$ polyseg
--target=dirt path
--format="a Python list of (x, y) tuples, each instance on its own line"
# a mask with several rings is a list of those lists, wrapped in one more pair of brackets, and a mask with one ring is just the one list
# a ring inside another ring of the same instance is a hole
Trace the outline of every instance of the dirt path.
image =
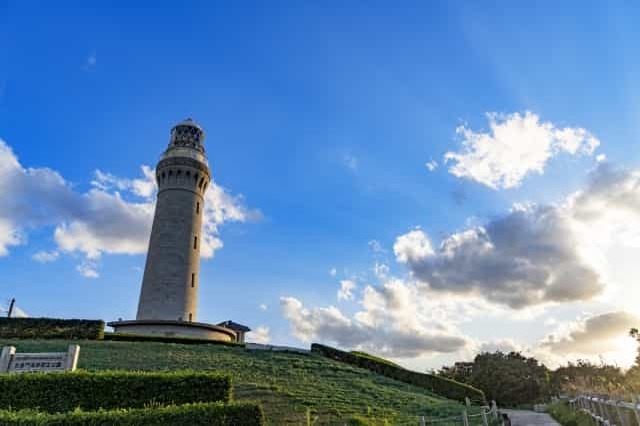
[(548, 414), (531, 411), (521, 410), (509, 410), (501, 409), (500, 411), (507, 414), (511, 422), (512, 426), (561, 426), (555, 421)]

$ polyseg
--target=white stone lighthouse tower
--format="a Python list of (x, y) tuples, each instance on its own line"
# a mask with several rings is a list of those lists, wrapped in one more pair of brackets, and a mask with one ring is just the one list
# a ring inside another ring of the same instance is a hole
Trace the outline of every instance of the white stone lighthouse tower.
[(201, 233), (204, 207), (204, 195), (210, 180), (210, 174), (203, 143), (205, 135), (201, 127), (188, 118), (174, 127), (171, 132), (170, 143), (156, 167), (156, 179), (158, 186), (157, 202), (150, 239), (137, 315), (137, 320), (160, 320), (195, 321), (197, 312)]
[(191, 119), (187, 119), (172, 127), (169, 144), (156, 167), (156, 179), (158, 186), (158, 194), (137, 313), (136, 321), (117, 321), (109, 324), (119, 332), (146, 334), (180, 335), (209, 338), (219, 340), (235, 340), (235, 333), (227, 328), (196, 322), (197, 315), (201, 234), (205, 200), (204, 196), (210, 181), (210, 173), (203, 142), (205, 137), (203, 129)]

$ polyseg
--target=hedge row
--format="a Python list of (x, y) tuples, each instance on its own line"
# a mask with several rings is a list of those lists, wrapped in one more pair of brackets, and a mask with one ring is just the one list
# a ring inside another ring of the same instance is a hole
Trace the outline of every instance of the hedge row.
[(79, 371), (66, 373), (0, 374), (0, 409), (37, 409), (50, 413), (70, 411), (79, 408), (86, 411), (91, 410), (121, 408), (142, 408), (151, 404), (162, 405), (182, 404), (196, 402), (230, 402), (232, 388), (231, 377), (214, 373), (200, 372), (156, 372), (152, 373), (142, 372), (110, 371), (91, 373)]
[(82, 339), (99, 340), (103, 338), (104, 332), (105, 322), (101, 320), (65, 319), (43, 318), (12, 318), (0, 317), (0, 338), (10, 338), (29, 339), (33, 338), (54, 339)]
[(116, 410), (87, 412), (78, 410), (66, 413), (51, 414), (31, 411), (0, 411), (0, 424), (10, 426), (98, 426), (160, 426), (173, 425), (180, 426), (184, 425), (197, 426), (259, 426), (264, 425), (264, 417), (260, 405), (247, 404), (198, 403), (154, 408), (122, 409)]
[(362, 356), (357, 353), (352, 353), (346, 352), (324, 345), (313, 343), (311, 346), (311, 351), (332, 359), (367, 369), (387, 377), (406, 383), (421, 387), (441, 396), (451, 399), (463, 402), (467, 396), (472, 402), (479, 404), (485, 404), (485, 394), (480, 390), (468, 385), (434, 375), (416, 372), (376, 360), (371, 357)]
[(191, 344), (213, 344), (237, 347), (245, 347), (244, 343), (221, 341), (208, 340), (204, 339), (187, 337), (181, 337), (177, 336), (171, 337), (132, 334), (126, 333), (104, 333), (104, 340), (116, 341), (139, 342), (157, 342), (168, 343)]

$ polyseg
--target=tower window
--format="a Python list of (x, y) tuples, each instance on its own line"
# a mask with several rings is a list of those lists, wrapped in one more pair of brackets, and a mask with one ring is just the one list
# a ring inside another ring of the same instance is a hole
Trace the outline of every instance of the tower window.
[(197, 249), (197, 236), (194, 236), (193, 249)]
[(191, 286), (192, 288), (195, 287), (195, 273), (192, 273), (191, 276)]
[(192, 313), (189, 313), (189, 322), (192, 322)]
[(196, 205), (196, 214), (199, 214), (200, 207), (199, 206), (199, 202), (197, 202)]

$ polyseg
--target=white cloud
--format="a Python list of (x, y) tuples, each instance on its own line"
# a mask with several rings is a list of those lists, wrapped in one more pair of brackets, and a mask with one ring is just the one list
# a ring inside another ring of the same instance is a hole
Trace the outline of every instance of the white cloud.
[(538, 116), (531, 112), (525, 112), (524, 116), (519, 113), (507, 114), (488, 113), (490, 132), (476, 132), (464, 125), (457, 128), (456, 133), (462, 136), (462, 150), (458, 152), (447, 152), (444, 157), (445, 163), (453, 162), (448, 171), (456, 176), (474, 180), (495, 189), (505, 189), (519, 186), (526, 175), (533, 172), (542, 174), (549, 159), (563, 152), (573, 155), (592, 155), (600, 143), (598, 139), (583, 128), (574, 128), (570, 127), (560, 128), (549, 122), (541, 122)]
[(353, 300), (354, 296), (353, 291), (357, 288), (357, 284), (351, 280), (342, 280), (340, 283), (340, 288), (337, 293), (337, 297), (338, 301), (343, 300)]
[(263, 303), (259, 305), (260, 310), (263, 311), (267, 311), (268, 309), (268, 305)]
[(368, 246), (370, 250), (374, 253), (378, 254), (379, 253), (385, 253), (386, 251), (382, 245), (378, 240), (373, 239), (368, 242)]
[(398, 237), (393, 247), (397, 260), (402, 263), (407, 263), (420, 260), (434, 255), (434, 251), (431, 243), (424, 232), (420, 229), (416, 229)]
[[(25, 311), (18, 307), (18, 306), (14, 305), (11, 315), (12, 318), (28, 318), (29, 316)], [(4, 308), (0, 307), (0, 316), (6, 317), (8, 314), (8, 308)]]
[(329, 271), (329, 275), (333, 277), (335, 277), (337, 273), (337, 269), (334, 267), (332, 267)]
[(246, 340), (250, 342), (264, 344), (268, 344), (271, 340), (270, 331), (270, 327), (260, 326), (255, 329), (254, 331), (248, 332), (246, 336)]
[(76, 270), (85, 278), (90, 278), (94, 279), (99, 277), (99, 273), (97, 271), (97, 266), (94, 262), (88, 261), (84, 261), (76, 266)]
[(372, 269), (375, 276), (377, 278), (380, 280), (386, 280), (388, 277), (390, 270), (389, 266), (387, 264), (383, 263), (379, 263), (376, 261)]
[[(104, 254), (142, 254), (146, 252), (153, 215), (156, 189), (154, 174), (150, 167), (142, 166), (142, 178), (125, 179), (97, 170), (92, 184), (93, 188), (84, 193), (78, 192), (57, 172), (46, 168), (24, 168), (6, 143), (0, 139), (0, 205), (4, 206), (0, 213), (0, 256), (8, 254), (9, 247), (26, 243), (25, 235), (30, 229), (54, 226), (54, 236), (59, 252), (77, 252), (94, 261)], [(226, 222), (243, 222), (260, 217), (260, 212), (247, 209), (241, 196), (232, 196), (223, 188), (212, 181), (205, 197), (201, 256), (209, 259), (222, 245), (219, 235), (219, 227)], [(94, 268), (80, 264), (77, 271), (90, 278), (98, 272)], [(36, 260), (44, 259), (43, 255), (38, 255)]]
[(481, 343), (478, 349), (479, 353), (487, 352), (491, 353), (498, 352), (508, 353), (513, 352), (524, 352), (525, 348), (520, 344), (509, 338), (505, 338), (503, 339), (496, 339), (488, 341)]
[(582, 190), (572, 193), (556, 205), (514, 204), (510, 212), (495, 216), (483, 224), (476, 224), (444, 237), (436, 249), (427, 234), (418, 228), (396, 238), (394, 249), (397, 261), (406, 265), (414, 277), (428, 284), (433, 290), (461, 294), (475, 294), (493, 302), (517, 308), (554, 302), (571, 302), (591, 300), (601, 295), (608, 298), (616, 296), (623, 309), (635, 309), (631, 301), (640, 295), (634, 278), (633, 259), (640, 257), (640, 169), (630, 170), (617, 169), (603, 161), (591, 172), (588, 182)]
[(31, 257), (35, 260), (41, 263), (46, 263), (53, 262), (58, 259), (59, 255), (59, 252), (55, 250), (51, 251), (38, 251)]
[(432, 159), (431, 160), (426, 163), (425, 162), (425, 167), (430, 171), (434, 171), (437, 169), (438, 165), (437, 161), (436, 161)]
[(549, 335), (541, 342), (541, 346), (547, 348), (552, 352), (558, 354), (596, 355), (621, 350), (619, 343), (632, 340), (627, 336), (631, 328), (640, 326), (640, 318), (627, 312), (621, 311), (614, 311), (579, 319), (573, 322), (559, 326), (555, 332)]
[(0, 219), (0, 256), (5, 256), (9, 254), (9, 248), (12, 246), (16, 246), (22, 244), (24, 240), (19, 230), (14, 227), (11, 221), (1, 218)]
[(393, 279), (378, 287), (368, 286), (364, 289), (362, 298), (357, 302), (362, 308), (351, 317), (347, 316), (334, 306), (308, 308), (299, 300), (293, 297), (282, 297), (281, 302), (284, 317), (289, 321), (294, 336), (303, 341), (308, 342), (315, 340), (335, 344), (346, 349), (359, 349), (385, 356), (411, 358), (438, 353), (451, 353), (463, 349), (469, 342), (451, 323), (460, 319), (458, 310), (460, 305), (453, 306), (450, 302), (435, 299), (425, 302), (419, 284)]

